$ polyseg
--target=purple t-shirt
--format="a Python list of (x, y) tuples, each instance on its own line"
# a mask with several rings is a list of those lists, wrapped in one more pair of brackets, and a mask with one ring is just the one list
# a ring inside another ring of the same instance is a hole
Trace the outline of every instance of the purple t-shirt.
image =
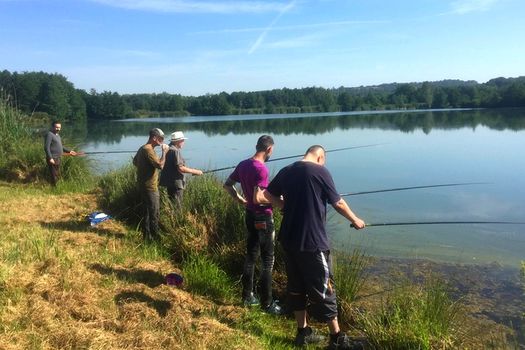
[(240, 162), (229, 177), (232, 180), (240, 183), (244, 196), (248, 202), (247, 209), (255, 213), (261, 213), (272, 214), (271, 206), (263, 206), (253, 203), (253, 194), (255, 185), (265, 188), (268, 186), (269, 181), (268, 179), (269, 173), (266, 165), (262, 162), (250, 158)]

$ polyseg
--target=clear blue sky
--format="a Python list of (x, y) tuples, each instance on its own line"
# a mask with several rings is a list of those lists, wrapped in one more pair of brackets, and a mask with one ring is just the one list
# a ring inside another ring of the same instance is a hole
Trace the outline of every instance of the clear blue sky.
[(209, 93), (317, 86), (328, 87), (371, 85), (383, 83), (452, 79), (475, 80), (481, 83), (498, 76), (515, 77), (525, 74), (525, 0), (273, 0), (267, 1), (225, 0), (0, 0), (0, 69), (12, 71), (41, 71), (64, 74), (77, 88), (116, 91), (120, 93), (163, 92), (197, 95)]

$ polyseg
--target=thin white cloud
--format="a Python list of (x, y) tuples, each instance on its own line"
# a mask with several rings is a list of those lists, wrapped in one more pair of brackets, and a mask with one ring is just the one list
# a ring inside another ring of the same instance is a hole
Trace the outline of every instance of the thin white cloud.
[(465, 14), (473, 12), (480, 12), (489, 10), (493, 5), (500, 0), (456, 0), (451, 3), (451, 8), (452, 8), (451, 12), (455, 14)]
[(240, 13), (253, 13), (276, 12), (281, 12), (288, 6), (285, 3), (272, 1), (251, 1), (235, 0), (209, 1), (187, 0), (88, 0), (90, 1), (114, 7), (136, 10), (140, 10), (156, 12), (179, 13), (221, 13), (225, 14)]
[(276, 23), (284, 14), (290, 10), (295, 6), (296, 0), (293, 0), (285, 6), (267, 28), (264, 29), (250, 49), (248, 53), (249, 54), (251, 54), (255, 52), (264, 40), (268, 32), (272, 30), (272, 29)]
[[(332, 27), (336, 27), (350, 25), (373, 24), (379, 24), (390, 23), (390, 21), (376, 20), (364, 21), (350, 20), (345, 21), (340, 21), (326, 22), (307, 24), (292, 25), (282, 26), (274, 26), (270, 29), (273, 31), (283, 31), (287, 30), (308, 29), (315, 28)], [(210, 34), (233, 33), (256, 32), (265, 30), (268, 28), (258, 27), (253, 27), (249, 28), (227, 29), (193, 32), (189, 34)]]
[(319, 35), (307, 35), (309, 36), (304, 36), (291, 39), (286, 39), (280, 40), (265, 44), (265, 47), (276, 49), (297, 48), (311, 46), (318, 42), (320, 37)]

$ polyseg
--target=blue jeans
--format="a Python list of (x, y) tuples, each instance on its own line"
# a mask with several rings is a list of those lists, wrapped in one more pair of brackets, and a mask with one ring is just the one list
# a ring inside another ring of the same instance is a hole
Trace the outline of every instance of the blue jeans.
[(274, 261), (274, 248), (275, 234), (273, 216), (270, 214), (260, 214), (247, 210), (245, 221), (248, 232), (247, 243), (247, 250), (242, 277), (243, 293), (243, 299), (248, 298), (253, 291), (254, 287), (254, 271), (256, 260), (260, 251), (261, 259), (261, 270), (259, 283), (260, 285), (260, 296), (261, 306), (266, 307), (270, 305), (272, 301), (272, 272)]

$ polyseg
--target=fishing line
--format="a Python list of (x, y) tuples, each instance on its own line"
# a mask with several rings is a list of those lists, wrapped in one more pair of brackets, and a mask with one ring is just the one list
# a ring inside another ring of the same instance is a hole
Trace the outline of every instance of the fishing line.
[[(387, 143), (380, 143), (376, 144), (373, 144), (357, 146), (348, 147), (340, 148), (329, 150), (325, 150), (325, 153), (328, 153), (342, 151), (346, 150), (362, 148), (371, 147), (382, 145), (384, 145)], [(285, 160), (288, 159), (302, 157), (305, 155), (303, 154), (296, 154), (298, 155), (284, 156), (285, 157), (272, 158), (267, 161), (267, 163), (275, 161)], [(236, 165), (232, 166), (229, 166), (205, 171), (202, 173), (210, 173), (231, 169), (235, 169)]]
[(466, 182), (464, 183), (450, 183), (446, 184), (424, 185), (418, 186), (402, 187), (386, 189), (375, 190), (358, 192), (352, 192), (340, 194), (342, 197), (346, 196), (350, 196), (368, 194), (387, 192), (398, 191), (417, 189), (428, 188), (441, 187), (464, 186), (468, 185), (472, 185), (491, 184), (487, 182)]

